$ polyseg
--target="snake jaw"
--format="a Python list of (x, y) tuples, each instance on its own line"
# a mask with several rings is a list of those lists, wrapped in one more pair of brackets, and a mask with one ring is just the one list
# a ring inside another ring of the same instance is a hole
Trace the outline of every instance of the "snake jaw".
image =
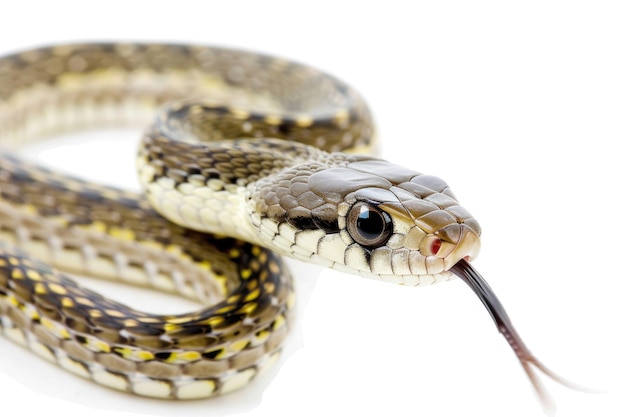
[[(471, 228), (465, 225), (451, 225), (452, 227), (446, 227), (436, 234), (444, 243), (448, 242), (452, 243), (454, 247), (451, 253), (443, 258), (444, 260), (444, 268), (446, 271), (450, 269), (462, 259), (470, 260), (475, 258), (478, 254), (480, 250), (480, 239), (478, 234)], [(455, 242), (454, 239), (450, 239), (449, 234), (450, 229), (454, 229), (454, 235), (459, 234)]]
[(421, 277), (430, 276), (434, 277), (437, 283), (442, 277), (447, 280), (450, 276), (449, 269), (461, 259), (474, 259), (480, 251), (480, 227), (473, 217), (467, 213), (449, 193), (445, 194), (441, 192), (433, 191), (425, 198), (416, 193), (411, 199), (408, 195), (396, 191), (401, 197), (403, 201), (393, 202), (382, 202), (378, 207), (388, 213), (394, 221), (394, 233), (401, 237), (389, 241), (388, 246), (393, 250), (401, 251), (409, 250), (408, 257), (410, 272)]

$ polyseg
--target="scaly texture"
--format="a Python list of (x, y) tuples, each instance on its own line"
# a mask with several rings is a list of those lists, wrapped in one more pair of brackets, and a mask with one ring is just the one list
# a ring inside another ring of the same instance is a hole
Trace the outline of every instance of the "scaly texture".
[[(370, 156), (341, 153), (363, 151), (374, 145), (374, 128), (367, 106), (357, 93), (341, 81), (312, 68), (277, 58), (235, 50), (179, 45), (87, 44), (57, 46), (22, 52), (0, 59), (0, 146), (17, 147), (51, 132), (111, 124), (145, 124), (157, 112), (146, 132), (137, 158), (139, 175), (145, 190), (144, 196), (95, 184), (32, 165), (9, 154), (0, 155), (0, 324), (5, 335), (65, 369), (109, 387), (146, 396), (183, 399), (206, 397), (240, 388), (275, 360), (291, 322), (293, 299), (292, 283), (277, 254), (282, 254), (375, 279), (418, 286), (450, 278), (449, 267), (478, 253), (480, 228), (442, 181)], [(59, 270), (126, 282), (181, 294), (208, 304), (203, 310), (179, 315), (147, 314), (104, 298), (81, 287)]]

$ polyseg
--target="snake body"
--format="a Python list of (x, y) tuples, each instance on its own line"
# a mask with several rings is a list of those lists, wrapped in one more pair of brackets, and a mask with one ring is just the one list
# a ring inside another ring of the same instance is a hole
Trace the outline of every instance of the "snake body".
[[(461, 207), (445, 182), (372, 156), (354, 154), (371, 148), (375, 140), (374, 124), (364, 100), (350, 86), (318, 70), (278, 58), (237, 50), (181, 45), (123, 44), (81, 44), (56, 46), (20, 52), (0, 59), (0, 145), (9, 148), (56, 131), (130, 122), (148, 125), (136, 161), (144, 191), (141, 195), (92, 183), (32, 164), (7, 153), (0, 156), (0, 324), (4, 335), (73, 373), (115, 389), (158, 398), (192, 399), (227, 393), (244, 385), (275, 361), (292, 322), (293, 288), (279, 254), (378, 280), (416, 286), (447, 280), (478, 253), (480, 229), (475, 219)], [(89, 275), (172, 292), (206, 303), (206, 308), (188, 314), (162, 315), (137, 311), (79, 286), (66, 273)]]

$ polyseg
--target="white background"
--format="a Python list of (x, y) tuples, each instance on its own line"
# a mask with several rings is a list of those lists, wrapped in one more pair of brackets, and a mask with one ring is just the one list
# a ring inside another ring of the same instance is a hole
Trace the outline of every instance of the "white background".
[[(626, 131), (626, 14), (619, 2), (549, 1), (344, 2), (232, 1), (56, 1), (46, 2), (8, 2), (2, 6), (0, 53), (60, 41), (93, 40), (149, 40), (182, 41), (240, 47), (282, 55), (318, 66), (350, 82), (366, 96), (378, 121), (384, 158), (446, 179), (463, 203), (483, 225), (482, 253), (474, 264), (490, 282), (532, 351), (554, 370), (572, 380), (605, 392), (596, 394), (579, 393), (546, 381), (562, 416), (617, 416), (626, 414), (625, 269), (622, 263), (625, 255), (624, 142)], [(476, 297), (459, 280), (427, 288), (402, 288), (326, 271), (316, 278), (309, 267), (295, 264), (300, 308), (298, 327), (289, 340), (287, 353), (274, 375), (224, 398), (186, 403), (149, 400), (107, 390), (73, 377), (0, 337), (0, 405), (2, 415), (125, 416), (151, 415), (200, 416), (242, 415), (263, 416), (304, 415), (541, 416), (542, 412), (519, 365)], [(134, 185), (131, 146), (120, 157), (120, 145), (109, 131), (97, 137), (95, 158), (86, 157), (81, 148), (39, 151), (44, 158), (110, 182)], [(107, 168), (100, 162), (118, 156), (124, 168)]]

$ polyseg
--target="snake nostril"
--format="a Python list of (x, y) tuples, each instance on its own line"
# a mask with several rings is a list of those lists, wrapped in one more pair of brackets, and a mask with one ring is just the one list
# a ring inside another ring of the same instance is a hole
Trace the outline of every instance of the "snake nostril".
[(453, 246), (449, 243), (437, 236), (433, 235), (429, 235), (424, 239), (422, 241), (419, 249), (422, 255), (426, 257), (436, 257), (441, 258), (447, 256)]

